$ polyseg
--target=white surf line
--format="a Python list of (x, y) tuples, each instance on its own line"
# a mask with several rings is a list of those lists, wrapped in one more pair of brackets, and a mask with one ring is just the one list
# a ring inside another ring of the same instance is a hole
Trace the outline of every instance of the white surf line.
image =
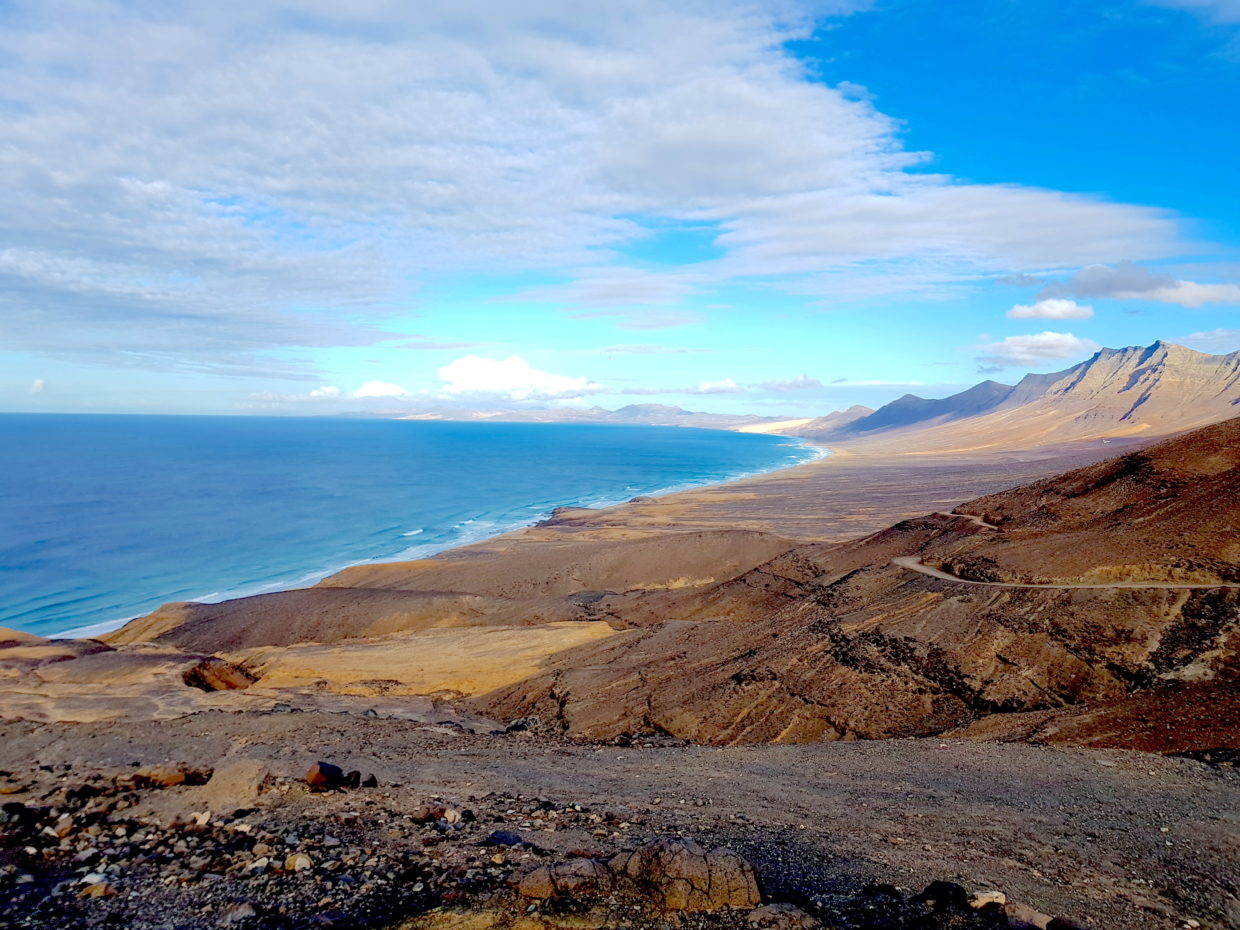
[(1002, 588), (1039, 589), (1177, 589), (1186, 590), (1228, 587), (1236, 585), (1199, 583), (1195, 584), (1182, 583), (1130, 582), (1098, 583), (1038, 583), (991, 582), (963, 579), (922, 563), (916, 556), (893, 557), (892, 564), (934, 578), (962, 584)]

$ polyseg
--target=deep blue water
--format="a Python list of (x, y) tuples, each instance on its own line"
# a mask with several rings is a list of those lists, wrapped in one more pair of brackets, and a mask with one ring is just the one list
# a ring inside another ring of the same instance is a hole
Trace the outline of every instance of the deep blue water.
[(0, 414), (0, 625), (48, 635), (100, 624), (114, 624), (175, 600), (210, 600), (308, 584), (351, 563), (418, 557), (531, 523), (562, 505), (599, 506), (643, 495), (720, 481), (805, 461), (815, 453), (782, 437), (662, 427), (428, 422), (351, 419)]

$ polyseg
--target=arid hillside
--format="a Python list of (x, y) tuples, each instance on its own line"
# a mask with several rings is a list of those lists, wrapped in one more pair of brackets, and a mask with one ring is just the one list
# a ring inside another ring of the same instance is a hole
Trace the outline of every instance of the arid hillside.
[[(607, 609), (634, 628), (554, 658), (543, 675), (485, 697), (481, 705), (493, 713), (550, 715), (566, 730), (603, 738), (646, 728), (705, 742), (756, 742), (924, 735), (952, 730), (995, 715), (1091, 706), (1093, 731), (1105, 730), (1108, 703), (1130, 714), (1132, 696), (1195, 718), (1194, 729), (1165, 718), (1155, 740), (1143, 735), (1141, 747), (1174, 750), (1210, 745), (1240, 745), (1240, 589), (1232, 586), (1240, 576), (1240, 420), (1232, 420), (1112, 461), (965, 504), (958, 512), (910, 520), (851, 544), (800, 546), (729, 582), (703, 590), (629, 595), (607, 601)], [(1070, 740), (1073, 731), (1061, 729), (1047, 736)], [(939, 577), (915, 568), (939, 569)]]

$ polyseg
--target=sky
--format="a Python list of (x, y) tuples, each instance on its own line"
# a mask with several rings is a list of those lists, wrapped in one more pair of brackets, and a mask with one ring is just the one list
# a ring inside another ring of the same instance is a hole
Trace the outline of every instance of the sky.
[(299, 414), (668, 403), (709, 411), (804, 417), (911, 393), (942, 397), (979, 381), (1068, 368), (1099, 349), (1165, 340), (1216, 353), (1240, 348), (1240, 0), (955, 0), (613, 0), (605, 5), (557, 0), (219, 0), (207, 5), (148, 0), (0, 0), (0, 411)]

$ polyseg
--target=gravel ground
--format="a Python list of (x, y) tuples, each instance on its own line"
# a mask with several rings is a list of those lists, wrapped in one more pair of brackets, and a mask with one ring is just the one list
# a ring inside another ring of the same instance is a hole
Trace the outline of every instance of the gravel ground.
[[(1136, 753), (1048, 748), (1029, 745), (920, 740), (719, 748), (668, 746), (603, 747), (574, 744), (531, 731), (495, 735), (359, 715), (311, 713), (202, 713), (170, 721), (133, 724), (0, 724), (0, 765), (16, 784), (85, 773), (118, 771), (138, 765), (180, 762), (217, 768), (244, 759), (264, 759), (273, 775), (299, 780), (318, 758), (378, 775), (380, 790), (314, 796), (295, 784), (264, 799), (265, 814), (293, 824), (355, 812), (361, 798), (370, 810), (349, 826), (351, 844), (361, 849), (387, 844), (394, 862), (415, 842), (398, 827), (433, 797), (477, 809), (493, 793), (614, 815), (605, 823), (516, 820), (523, 838), (553, 853), (589, 845), (614, 846), (632, 835), (683, 833), (707, 845), (726, 844), (752, 860), (768, 894), (793, 901), (853, 892), (871, 881), (917, 890), (934, 880), (953, 880), (972, 890), (994, 889), (1041, 912), (1071, 917), (1099, 930), (1151, 930), (1189, 926), (1240, 928), (1240, 773), (1233, 768)], [(168, 803), (187, 790), (169, 788)]]

